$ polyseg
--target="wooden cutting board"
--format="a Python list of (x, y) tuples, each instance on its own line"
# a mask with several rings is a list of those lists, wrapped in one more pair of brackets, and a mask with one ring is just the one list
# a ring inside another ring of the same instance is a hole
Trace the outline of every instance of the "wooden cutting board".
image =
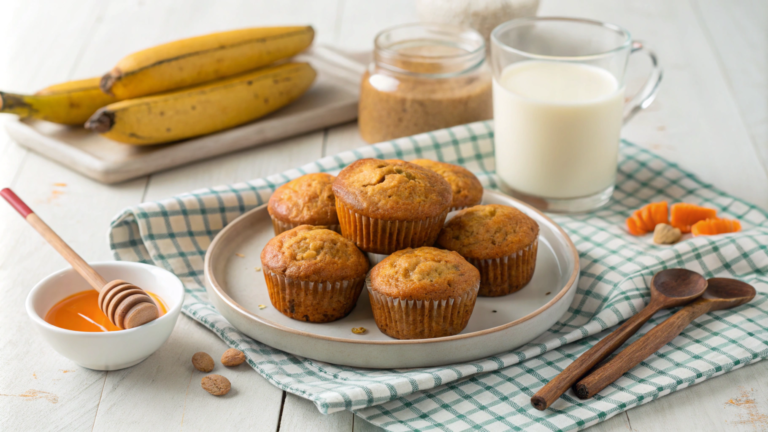
[(169, 144), (150, 146), (134, 146), (117, 143), (82, 128), (69, 127), (38, 120), (16, 119), (6, 122), (6, 131), (19, 144), (84, 175), (103, 183), (116, 183), (197, 161), (263, 144), (353, 120), (357, 117), (357, 107), (360, 78), (365, 69), (365, 64), (327, 47), (317, 46), (295, 58), (300, 61), (308, 61), (318, 72), (317, 80), (309, 91), (289, 106), (251, 123), (213, 134)]

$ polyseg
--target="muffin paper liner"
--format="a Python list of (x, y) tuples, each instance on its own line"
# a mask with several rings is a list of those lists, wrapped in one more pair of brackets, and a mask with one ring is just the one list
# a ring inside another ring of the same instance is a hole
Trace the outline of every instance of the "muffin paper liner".
[(366, 256), (368, 257), (371, 269), (377, 264), (379, 263), (389, 256), (390, 255), (371, 253), (365, 252)]
[(440, 215), (430, 218), (411, 221), (403, 221), (376, 219), (361, 215), (345, 205), (337, 198), (336, 206), (343, 236), (352, 241), (363, 251), (373, 253), (386, 255), (407, 248), (415, 248), (423, 246), (432, 246), (443, 226), (448, 210), (443, 211)]
[(514, 254), (499, 258), (482, 260), (465, 257), (469, 263), (476, 267), (480, 271), (481, 281), (479, 295), (491, 297), (507, 295), (518, 291), (530, 282), (535, 270), (538, 242), (538, 237), (532, 244)]
[[(275, 234), (278, 235), (284, 232), (302, 225), (307, 225), (302, 223), (292, 223), (284, 222), (275, 218), (270, 216), (271, 218)], [(341, 233), (340, 225), (337, 224), (333, 225), (314, 225), (317, 226), (324, 226), (328, 229), (336, 232)]]
[(482, 200), (473, 204), (462, 206), (455, 206), (450, 208), (449, 211), (449, 212), (453, 212), (458, 211), (472, 207), (479, 205), (482, 203)]
[(378, 327), (384, 334), (397, 339), (424, 339), (450, 336), (460, 333), (466, 326), (472, 313), (478, 293), (479, 285), (460, 296), (444, 300), (404, 300), (373, 291), (369, 277), (366, 282), (375, 321)]
[(279, 311), (285, 315), (296, 320), (320, 323), (334, 321), (346, 316), (354, 309), (365, 282), (365, 276), (355, 279), (332, 282), (311, 282), (287, 278), (283, 275), (279, 275), (264, 267), (263, 269), (270, 299), (273, 306)]

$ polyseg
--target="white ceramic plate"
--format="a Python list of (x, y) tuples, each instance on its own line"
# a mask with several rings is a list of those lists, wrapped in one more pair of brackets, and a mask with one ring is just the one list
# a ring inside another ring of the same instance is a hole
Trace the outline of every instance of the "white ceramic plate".
[[(534, 339), (548, 329), (565, 313), (575, 294), (579, 275), (578, 255), (574, 245), (562, 229), (545, 215), (525, 204), (497, 192), (485, 191), (483, 203), (515, 206), (537, 221), (541, 228), (536, 269), (532, 280), (522, 291), (503, 297), (479, 297), (467, 328), (458, 335), (434, 339), (412, 340), (397, 340), (380, 333), (374, 321), (367, 293), (364, 289), (353, 312), (343, 319), (330, 323), (318, 324), (293, 320), (279, 313), (270, 303), (263, 272), (255, 270), (261, 267), (260, 254), (266, 243), (274, 236), (271, 222), (265, 205), (246, 213), (223, 229), (216, 237), (207, 251), (205, 262), (205, 279), (207, 291), (213, 304), (231, 324), (245, 334), (272, 347), (305, 357), (336, 364), (372, 368), (395, 368), (426, 367), (474, 360), (514, 349)], [(358, 335), (351, 332), (352, 327), (367, 328), (366, 334)]]

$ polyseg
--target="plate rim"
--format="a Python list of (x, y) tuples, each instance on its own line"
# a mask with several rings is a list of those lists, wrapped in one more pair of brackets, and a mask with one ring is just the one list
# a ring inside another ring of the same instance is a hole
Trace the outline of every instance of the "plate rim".
[(555, 228), (565, 240), (574, 261), (570, 276), (563, 289), (549, 301), (534, 311), (520, 318), (498, 326), (470, 333), (428, 339), (386, 340), (380, 341), (347, 339), (308, 332), (291, 328), (256, 315), (243, 307), (228, 295), (213, 275), (211, 253), (217, 248), (228, 231), (232, 229), (241, 219), (245, 219), (255, 212), (260, 211), (268, 205), (268, 203), (263, 204), (241, 215), (227, 225), (216, 235), (206, 251), (204, 262), (204, 278), (211, 290), (223, 301), (237, 312), (264, 325), (299, 336), (310, 337), (316, 339), (342, 343), (369, 345), (406, 345), (447, 342), (483, 336), (503, 331), (521, 324), (532, 319), (548, 310), (560, 301), (569, 291), (575, 287), (580, 271), (578, 252), (573, 242), (562, 227), (541, 211), (521, 201), (500, 192), (484, 188), (484, 193), (502, 196), (520, 206), (537, 214)]

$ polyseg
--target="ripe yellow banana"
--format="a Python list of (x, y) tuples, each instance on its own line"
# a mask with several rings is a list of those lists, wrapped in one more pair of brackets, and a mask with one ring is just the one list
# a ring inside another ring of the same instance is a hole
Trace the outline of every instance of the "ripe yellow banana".
[(67, 82), (50, 86), (32, 95), (28, 95), (0, 92), (0, 112), (17, 114), (22, 117), (30, 117), (67, 125), (76, 125), (81, 126), (98, 109), (116, 101), (115, 97), (103, 93), (99, 87), (100, 77)]
[(251, 28), (217, 33), (185, 39), (161, 45), (134, 53), (120, 60), (113, 70), (102, 78), (101, 87), (104, 92), (114, 95), (121, 100), (139, 97), (173, 90), (227, 77), (265, 66), (279, 60), (296, 55), (310, 45), (314, 37), (314, 30), (309, 26), (297, 26), (293, 27), (279, 27)]
[(146, 145), (169, 142), (211, 133), (252, 121), (284, 106), (298, 98), (310, 87), (316, 76), (314, 69), (307, 63), (287, 63), (281, 65), (260, 69), (237, 76), (174, 92), (117, 102), (100, 109), (86, 123), (86, 128), (93, 130), (110, 139), (127, 144)]

